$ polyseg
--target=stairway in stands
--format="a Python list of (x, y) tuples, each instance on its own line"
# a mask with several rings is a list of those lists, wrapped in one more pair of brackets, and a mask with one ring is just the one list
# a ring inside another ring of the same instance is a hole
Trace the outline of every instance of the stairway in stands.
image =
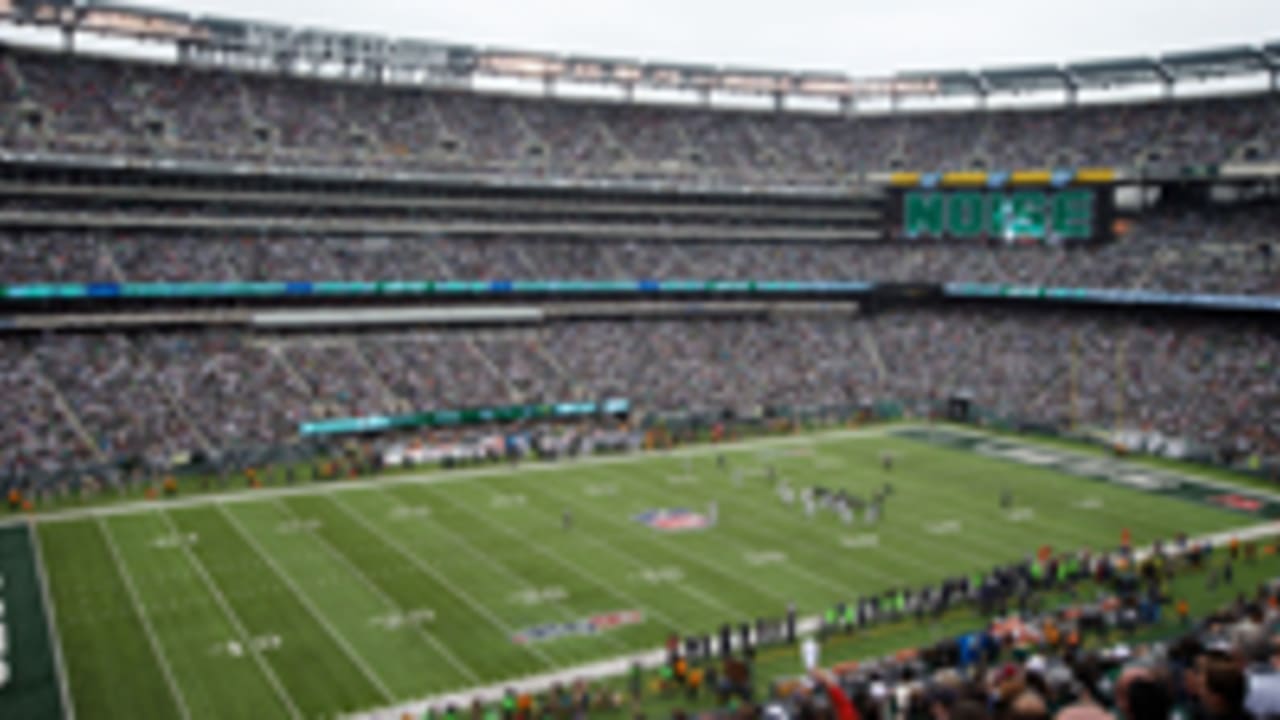
[(40, 369), (38, 365), (34, 360), (28, 359), (23, 370), (27, 373), (43, 388), (49, 393), (54, 405), (68, 426), (85, 447), (87, 447), (97, 460), (101, 461), (105, 460), (94, 437), (87, 430), (84, 424), (60, 390), (56, 386)]

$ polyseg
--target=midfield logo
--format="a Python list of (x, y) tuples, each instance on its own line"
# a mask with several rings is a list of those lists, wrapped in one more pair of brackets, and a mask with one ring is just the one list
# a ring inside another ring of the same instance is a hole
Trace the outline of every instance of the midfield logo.
[(706, 516), (683, 508), (650, 510), (636, 515), (633, 519), (648, 526), (653, 529), (665, 532), (677, 532), (706, 529), (711, 524)]
[(636, 610), (624, 610), (609, 613), (599, 614), (583, 619), (568, 622), (544, 624), (521, 630), (511, 637), (515, 644), (524, 645), (574, 635), (592, 635), (620, 627), (643, 623), (643, 612)]

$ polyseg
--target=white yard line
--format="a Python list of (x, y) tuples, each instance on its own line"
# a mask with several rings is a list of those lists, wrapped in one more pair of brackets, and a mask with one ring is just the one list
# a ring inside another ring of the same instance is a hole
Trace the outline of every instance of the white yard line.
[[(405, 614), (405, 609), (373, 583), (371, 579), (320, 533), (312, 531), (311, 535), (331, 557), (345, 566), (363, 585), (383, 602), (388, 608), (401, 615)], [(413, 623), (413, 627), (429, 646), (435, 650), (466, 678), (472, 682), (480, 682), (479, 675), (462, 661), (442, 643), (417, 623)], [(297, 519), (296, 514), (286, 505), (278, 499), (271, 501)]]
[[(1059, 448), (1050, 444), (1014, 439), (998, 435), (956, 430), (945, 430), (958, 434), (988, 438), (1013, 445), (1040, 449), (1048, 453), (1059, 453), (1063, 456), (1082, 459), (1101, 460), (1114, 464), (1118, 468), (1150, 473), (1164, 473), (1191, 484), (1202, 484), (1213, 488), (1238, 490), (1238, 494), (1249, 494), (1250, 488), (1216, 483), (1207, 478), (1113, 459)], [(1024, 468), (1064, 475), (1079, 481), (1098, 482), (1111, 489), (1140, 494), (1151, 492), (1121, 484), (1070, 473), (1054, 466), (1041, 466), (1020, 462), (1015, 459), (980, 453), (972, 453), (984, 458)], [(1077, 528), (1069, 522), (1056, 522), (1051, 515), (1037, 517), (1036, 525), (1061, 527), (1063, 533), (1072, 535), (1083, 542), (1082, 547), (1096, 543), (1098, 539)], [(1125, 519), (1124, 513), (1105, 508), (1100, 513), (1113, 518), (1116, 522), (1124, 524)], [(949, 492), (968, 504), (979, 505), (980, 501), (975, 500), (962, 493)], [(1171, 495), (1155, 492), (1151, 495), (1174, 499), (1194, 505), (1199, 503)], [(1280, 503), (1280, 495), (1273, 495), (1264, 491), (1256, 491), (1255, 495), (1262, 497), (1273, 497)], [(1154, 518), (1156, 524), (1166, 526), (1166, 517), (1163, 513)], [(973, 477), (972, 473), (958, 476), (962, 478)], [(1000, 526), (994, 526), (998, 532)]]
[[(797, 565), (789, 558), (780, 565), (780, 569), (804, 579), (813, 584), (821, 585), (839, 596), (849, 596), (849, 594), (858, 594), (860, 591), (849, 584), (842, 583), (827, 579), (802, 565)], [(767, 524), (763, 524), (750, 529), (752, 533), (759, 534), (766, 534), (770, 537), (776, 538), (781, 536), (769, 529)], [(716, 541), (723, 546), (733, 547), (738, 551), (750, 551), (751, 547), (742, 544), (729, 542), (716, 536)], [(719, 499), (699, 493), (699, 497), (708, 497), (710, 501)]]
[[(750, 616), (749, 612), (745, 613), (739, 609), (731, 607), (713, 596), (690, 586), (683, 582), (674, 583), (674, 589), (685, 594), (709, 608), (730, 615)], [(611, 544), (599, 537), (583, 534), (587, 543), (601, 548), (616, 557), (641, 570), (647, 569), (648, 565), (631, 554), (616, 548)], [(530, 504), (527, 510), (545, 515), (551, 515)]]
[[(874, 524), (862, 523), (848, 526), (840, 525), (838, 533), (853, 532), (868, 533), (878, 535), (893, 533), (900, 537), (892, 543), (882, 543), (876, 547), (876, 552), (899, 558), (902, 563), (914, 566), (931, 574), (945, 575), (947, 571), (945, 565), (919, 560), (909, 553), (898, 552), (895, 546), (924, 548), (926, 557), (940, 550), (981, 565), (991, 560), (989, 555), (975, 555), (967, 551), (958, 550), (945, 542), (935, 543), (920, 534), (885, 525), (883, 520)], [(781, 506), (774, 496), (763, 502), (755, 502), (741, 497), (732, 492), (727, 495), (733, 502), (746, 508), (752, 515), (763, 517), (767, 513), (793, 521), (795, 516)], [(896, 579), (872, 567), (855, 564), (852, 572), (864, 577), (868, 574), (874, 575), (885, 589), (899, 583)], [(761, 523), (754, 529), (776, 537), (782, 534), (772, 530), (769, 523)], [(842, 467), (847, 464), (843, 457), (836, 456)], [(841, 561), (850, 559), (841, 554)], [(815, 450), (816, 456), (822, 450)]]
[(434, 696), (389, 708), (351, 714), (345, 717), (355, 720), (401, 720), (406, 717), (422, 717), (429, 707), (442, 708), (449, 704), (464, 709), (476, 698), (486, 702), (493, 702), (502, 698), (509, 689), (519, 692), (536, 692), (543, 691), (557, 683), (568, 686), (578, 679), (594, 679), (624, 675), (636, 661), (646, 668), (652, 668), (664, 661), (667, 656), (665, 649), (661, 649), (632, 654), (492, 684), (452, 693)]
[[(391, 708), (378, 709), (348, 716), (365, 720), (398, 720), (406, 715), (419, 716), (431, 707), (440, 707), (451, 704), (466, 708), (475, 698), (489, 703), (502, 698), (508, 689), (519, 691), (541, 691), (556, 683), (567, 685), (578, 679), (597, 680), (626, 674), (635, 662), (649, 669), (666, 660), (666, 649), (657, 649), (627, 655), (534, 676), (496, 683), (463, 691), (424, 698)], [(1215, 533), (1192, 539), (1192, 543), (1209, 540), (1217, 548), (1234, 537), (1246, 541), (1262, 538), (1280, 533), (1280, 522), (1273, 522)], [(797, 620), (797, 636), (813, 633), (820, 627), (821, 619), (815, 616)], [(1135, 556), (1140, 560), (1150, 553), (1149, 546), (1136, 550)]]
[[(552, 463), (528, 464), (515, 469), (498, 466), (367, 479), (356, 483), (342, 482), (199, 496), (160, 501), (135, 501), (89, 508), (76, 508), (39, 514), (33, 518), (16, 517), (0, 520), (0, 528), (26, 522), (31, 534), (50, 635), (53, 644), (64, 708), (68, 717), (74, 717), (54, 607), (44, 573), (43, 559), (34, 524), (134, 514), (157, 510), (172, 527), (173, 522), (164, 509), (242, 502), (276, 501), (291, 496), (324, 495), (402, 485), (430, 485), (490, 477), (508, 477), (521, 474), (553, 473), (549, 479), (579, 467), (623, 465), (663, 457), (699, 456), (750, 451), (776, 446), (807, 445), (844, 439), (884, 436), (899, 428), (924, 426), (901, 425), (859, 430), (838, 430), (815, 434), (747, 440), (742, 442), (687, 447), (673, 451), (590, 457)], [(533, 687), (541, 687), (556, 680), (566, 681), (578, 677), (600, 677), (625, 673), (632, 659), (662, 658), (662, 651), (652, 651), (527, 678), (523, 681), (491, 685), (497, 698), (505, 688), (526, 681)], [(1111, 459), (1136, 471), (1165, 473), (1203, 485), (1280, 502), (1280, 494), (1224, 482), (1197, 474)], [(189, 547), (182, 548), (236, 629), (248, 639), (247, 633), (213, 580)], [(264, 659), (251, 647), (250, 652), (294, 717), (300, 717), (300, 712)], [(1237, 535), (1243, 539), (1280, 532), (1280, 525), (1268, 524), (1210, 535), (1218, 543)], [(422, 569), (427, 567), (411, 552), (359, 516), (354, 518)], [(446, 698), (465, 700), (484, 695), (485, 687), (424, 700), (411, 706), (421, 708)], [(461, 673), (475, 682), (476, 674), (446, 651), (443, 645), (433, 642)], [(1095, 459), (1099, 456), (1054, 446), (1053, 451), (1083, 459)], [(1001, 436), (947, 426), (947, 432), (1005, 439)], [(395, 608), (395, 602), (376, 589), (362, 574), (361, 579)], [(623, 559), (631, 557), (604, 544), (600, 545)], [(505, 626), (485, 610), (484, 615), (501, 628)], [(368, 717), (399, 717), (396, 713)], [(342, 511), (352, 514), (340, 503), (336, 503)], [(425, 571), (440, 579), (432, 570)]]
[[(341, 480), (290, 487), (226, 492), (172, 499), (127, 501), (88, 508), (72, 508), (39, 512), (34, 518), (39, 523), (69, 521), (97, 516), (125, 515), (149, 511), (160, 507), (177, 509), (215, 503), (252, 502), (296, 495), (324, 494), (366, 490), (372, 482), (384, 485), (436, 484), (463, 481), (480, 477), (509, 476), (525, 473), (560, 473), (573, 468), (641, 462), (651, 458), (696, 456), (743, 452), (776, 446), (805, 445), (848, 439), (887, 436), (892, 437), (897, 429), (929, 429), (929, 425), (912, 423), (853, 430), (843, 429), (793, 436), (757, 438), (714, 445), (699, 445), (664, 451), (642, 451), (618, 455), (594, 456), (545, 463), (533, 461), (515, 468), (495, 466), (462, 470), (440, 470), (417, 474), (365, 478), (355, 482)], [(1280, 503), (1280, 493), (1224, 482), (1193, 472), (1155, 467), (1134, 462), (1109, 459), (1135, 470), (1166, 473), (1215, 488), (1271, 499)], [(1021, 441), (1081, 458), (1096, 459), (1100, 456), (1027, 440)], [(939, 431), (1009, 440), (1003, 435), (947, 426)], [(0, 519), (0, 528), (28, 522), (25, 516)]]
[[(792, 562), (789, 556), (785, 561), (777, 564), (779, 569), (812, 584), (819, 586), (840, 596), (844, 596), (851, 593), (856, 594), (857, 590), (844, 583), (836, 582)], [(712, 533), (708, 539), (736, 553), (740, 559), (742, 552), (750, 552), (753, 548), (745, 547), (731, 542)], [(794, 600), (787, 600), (783, 602), (790, 602)], [(774, 594), (775, 599), (780, 597)]]
[[(437, 470), (423, 473), (363, 478), (357, 481), (338, 480), (290, 487), (235, 491), (169, 499), (128, 501), (87, 508), (72, 508), (38, 513), (34, 518), (40, 523), (71, 521), (88, 517), (136, 514), (161, 508), (174, 509), (202, 506), (217, 503), (253, 502), (283, 497), (338, 493), (369, 490), (373, 484), (388, 486), (450, 483), (485, 477), (508, 477), (528, 473), (545, 473), (560, 474), (576, 468), (641, 462), (657, 457), (676, 457), (747, 451), (759, 447), (781, 446), (885, 435), (885, 428), (856, 430), (836, 430), (808, 435), (760, 438), (716, 445), (698, 445), (667, 451), (641, 451), (616, 455), (591, 456), (550, 462), (532, 461), (514, 468), (507, 466), (492, 466), (461, 470)], [(28, 517), (16, 516), (0, 520), (0, 528), (27, 522)]]
[[(304, 716), (289, 693), (273, 670), (262, 656), (252, 637), (211, 575), (187, 544), (178, 543), (192, 568), (196, 571), (232, 626), (243, 642), (250, 654), (289, 713), (291, 717), (301, 720)], [(171, 532), (176, 534), (181, 532), (167, 512), (162, 511), (158, 513), (168, 526)]]
[[(780, 516), (793, 523), (797, 518), (780, 507), (772, 505), (781, 502), (772, 494), (767, 501), (757, 502), (729, 492), (724, 496), (735, 506), (741, 508), (744, 515), (766, 521), (769, 516)], [(787, 537), (784, 532), (773, 530), (771, 524), (767, 522), (754, 523), (749, 529), (752, 532), (773, 538), (772, 542), (781, 542), (785, 544), (794, 544), (796, 537)], [(849, 573), (865, 578), (870, 575), (887, 587), (896, 583), (896, 579), (872, 567), (855, 563)], [(842, 524), (835, 528), (837, 534), (859, 530), (863, 532), (879, 534), (881, 530), (879, 525), (865, 524), (848, 526)], [(836, 589), (841, 595), (850, 594), (857, 594), (863, 591), (851, 587), (841, 586)], [(877, 547), (877, 552), (885, 552), (889, 549), (883, 544)], [(939, 569), (935, 566), (923, 566), (931, 572)], [(823, 579), (818, 580), (831, 588), (831, 583)], [(848, 560), (841, 556), (839, 560)]]
[(216, 508), (256, 553), (286, 585), (308, 612), (322, 627), (356, 666), (388, 702), (395, 702), (396, 696), (377, 673), (349, 643), (346, 639), (313, 604), (310, 598), (275, 560), (271, 558), (257, 540), (248, 531), (223, 505), (219, 504)]
[[(1137, 472), (1166, 474), (1189, 482), (1223, 490), (1228, 490), (1237, 494), (1248, 495), (1280, 502), (1280, 493), (1245, 485), (1239, 485), (1217, 479), (1192, 471), (1170, 468), (1128, 460), (1118, 459), (1104, 455), (1087, 453), (1080, 450), (1032, 438), (1014, 438), (998, 433), (990, 433), (963, 428), (945, 426), (942, 431), (966, 436), (988, 438), (1015, 444), (1020, 444), (1083, 460), (1104, 460), (1121, 468)], [(905, 429), (924, 426), (901, 426), (900, 429)], [(1061, 470), (1046, 468), (1064, 475)]]
[[(776, 500), (776, 496), (771, 495), (768, 501), (757, 503), (726, 487), (724, 498), (735, 505), (746, 509), (746, 514), (759, 518), (765, 517), (766, 513), (780, 516), (789, 521), (794, 521), (795, 517), (771, 502)], [(855, 594), (862, 592), (851, 587), (832, 582), (801, 567), (795, 567), (795, 571), (803, 571), (810, 581), (818, 583), (843, 595), (851, 593)], [(777, 542), (780, 537), (783, 544), (793, 544), (796, 538), (788, 537), (784, 533), (773, 530), (770, 523), (763, 522), (752, 525), (748, 530), (753, 533), (765, 535), (775, 539), (769, 542)], [(886, 587), (896, 583), (895, 579), (873, 568), (867, 567), (859, 567), (855, 565), (855, 573), (862, 577), (869, 573), (876, 577), (876, 581), (884, 583)], [(697, 493), (700, 499), (720, 501), (721, 497), (713, 494), (705, 493)], [(867, 532), (878, 531), (878, 526), (862, 525)], [(840, 525), (839, 532), (851, 531), (855, 526)], [(702, 484), (703, 488), (718, 482), (713, 478)], [(931, 572), (938, 568), (930, 567)], [(788, 561), (787, 566), (793, 565)]]
[(648, 614), (654, 616), (672, 628), (679, 628), (680, 624), (665, 614), (647, 607), (625, 592), (609, 586), (595, 578), (588, 572), (571, 561), (566, 560), (553, 551), (548, 550), (540, 544), (528, 538), (521, 538), (518, 534), (499, 524), (468, 508), (462, 503), (446, 500), (486, 524), (499, 530), (507, 535), (516, 537), (517, 541), (524, 543), (529, 547), (577, 576), (615, 596), (637, 609), (641, 609)]
[(145, 635), (158, 662), (167, 685), (176, 703), (182, 718), (190, 718), (191, 714), (173, 671), (144, 606), (138, 591), (117, 544), (103, 518), (97, 518), (96, 523), (115, 565), (123, 580), (132, 604), (143, 627)]
[[(986, 455), (975, 451), (975, 455), (1017, 466), (1021, 468), (1037, 470), (1046, 470), (1052, 473), (1090, 482), (1102, 483), (1104, 487), (1120, 491), (1146, 493), (1183, 502), (1196, 502), (1174, 496), (1168, 493), (1145, 491), (1141, 488), (1136, 488), (1113, 482), (1104, 482), (1095, 478), (1071, 473), (1054, 465), (1040, 466), (998, 455)], [(1143, 471), (1143, 473), (1160, 473), (1166, 471), (1138, 464), (1127, 464), (1123, 461), (1117, 461), (1109, 457), (1093, 456), (1076, 451), (1065, 451), (1058, 447), (1034, 441), (1023, 441), (1023, 439), (1014, 439), (996, 434), (989, 434), (983, 438), (990, 438), (1013, 445), (1030, 448), (1051, 454), (1057, 454), (1084, 459), (1088, 457), (1115, 465), (1117, 469), (1131, 469)], [(1097, 510), (1098, 514), (1113, 518), (1122, 525), (1126, 524), (1124, 512), (1114, 510), (1104, 506)], [(1208, 484), (1208, 479), (1193, 475), (1187, 475), (1170, 471), (1166, 473), (1194, 484)], [(1177, 514), (1175, 510), (1163, 510), (1157, 514), (1161, 524), (1169, 524), (1164, 521)], [(1063, 526), (1079, 537), (1079, 530), (1075, 530), (1069, 523)], [(1047, 520), (1037, 519), (1037, 524), (1047, 524)], [(1144, 519), (1151, 515), (1148, 511)], [(1244, 491), (1245, 487), (1239, 487)]]
[[(442, 574), (437, 571), (419, 557), (411, 550), (389, 535), (358, 513), (347, 508), (343, 503), (335, 502), (330, 499), (333, 504), (367, 530), (397, 551), (421, 571), (429, 575), (456, 597), (461, 600), (510, 638), (516, 634), (515, 630), (482, 604), (477, 601)], [(535, 646), (527, 644), (521, 646), (549, 667), (556, 667), (555, 661)]]
[(52, 648), (58, 677), (59, 692), (65, 720), (75, 720), (76, 710), (73, 704), (69, 687), (69, 678), (66, 668), (63, 646), (58, 629), (56, 608), (50, 592), (46, 575), (41, 542), (34, 524), (27, 524), (28, 539), (34, 556), (35, 572), (39, 582), (45, 613), (46, 628)]
[[(681, 562), (692, 562), (702, 566), (714, 574), (740, 582), (740, 579), (735, 579), (727, 569), (705, 560), (695, 553), (683, 554), (677, 549), (669, 546), (664, 541), (668, 539), (655, 531), (651, 536), (641, 535), (645, 542), (650, 545), (660, 547), (666, 552), (678, 554), (685, 558)], [(592, 507), (579, 505), (574, 501), (567, 501), (575, 506), (581, 507), (588, 513), (601, 518), (612, 525), (624, 527), (630, 530), (637, 529), (632, 527), (629, 521), (620, 521)], [(756, 591), (772, 598), (782, 606), (788, 605), (790, 599), (774, 591), (766, 586), (762, 585), (756, 587)], [(560, 502), (565, 502), (564, 497), (552, 491), (548, 485), (541, 485), (538, 490), (555, 498)], [(749, 617), (750, 613), (739, 613)]]
[[(488, 554), (477, 549), (462, 536), (451, 531), (438, 522), (431, 525), (431, 530), (439, 532), (503, 576), (517, 587), (527, 589), (537, 589), (531, 582)], [(553, 606), (556, 612), (567, 621), (574, 620), (574, 613), (561, 601), (546, 604)], [(495, 524), (461, 504), (448, 500), (470, 514), (474, 515), (487, 524), (496, 527), (505, 534), (514, 535), (509, 529)], [(390, 500), (403, 506), (404, 504), (400, 499), (379, 488), (379, 492)], [(616, 646), (622, 645), (614, 636), (606, 634), (602, 638)], [(520, 544), (533, 543), (530, 539), (517, 537)], [(558, 557), (553, 554), (547, 556), (563, 566)], [(594, 582), (606, 591), (612, 591), (603, 585)], [(547, 554), (539, 549), (540, 553)], [(575, 572), (571, 567), (571, 572)]]
[[(988, 537), (991, 532), (1010, 538), (1017, 539), (1019, 534), (1014, 528), (1008, 527), (1001, 517), (1001, 522), (992, 522), (984, 527), (987, 532), (977, 535), (965, 533), (936, 544), (926, 542), (922, 544), (933, 553), (940, 550), (957, 556), (962, 555), (969, 561), (981, 565), (1006, 556), (1011, 546)], [(1097, 544), (1098, 538), (1092, 534), (1079, 530), (1071, 522), (1057, 522), (1052, 515), (1040, 514), (1034, 524), (1043, 527), (1057, 528), (1057, 533), (1074, 537), (1072, 542), (1083, 548)], [(989, 512), (989, 507), (951, 483), (941, 483), (933, 490), (936, 494), (950, 498), (957, 504), (974, 508), (973, 512), (981, 515)], [(1028, 464), (1020, 464), (1008, 459), (976, 453), (970, 453), (985, 459), (1017, 464), (1024, 468), (1045, 470), (1079, 480), (1092, 482), (1092, 479), (1075, 476), (1052, 467), (1041, 468)], [(996, 438), (1012, 444), (1025, 444), (999, 436), (983, 433), (964, 433), (985, 438)], [(979, 476), (980, 470), (953, 476), (952, 480), (966, 480)], [(1141, 494), (1141, 490), (1112, 484), (1107, 486)], [(973, 546), (985, 548), (982, 555), (976, 555), (968, 550)], [(1118, 523), (1124, 519), (1116, 513), (1107, 512), (1109, 516), (1117, 517)], [(883, 544), (880, 550), (895, 553)], [(1164, 526), (1163, 515), (1156, 522)], [(911, 536), (913, 544), (921, 544)], [(1024, 548), (1023, 552), (1031, 552), (1032, 548)], [(920, 441), (909, 437), (905, 439), (915, 442)], [(1032, 443), (1024, 443), (1030, 447), (1037, 447)], [(1192, 483), (1196, 478), (1188, 478)], [(966, 548), (961, 551), (957, 546)]]
[[(904, 563), (933, 572), (947, 573), (947, 566), (933, 561), (922, 561), (907, 553), (898, 552), (896, 546), (924, 548), (926, 557), (940, 551), (979, 565), (989, 564), (993, 557), (989, 554), (977, 554), (973, 552), (969, 542), (941, 538), (931, 541), (932, 536), (903, 528), (890, 528), (883, 517), (873, 525), (865, 522), (861, 525), (854, 524), (850, 529), (864, 528), (866, 532), (884, 533), (894, 533), (900, 536), (896, 542), (878, 545), (878, 552), (897, 557)], [(963, 496), (963, 491), (950, 491), (948, 483), (943, 483), (932, 489), (936, 494)], [(815, 456), (822, 456), (823, 450), (815, 450)], [(883, 481), (892, 482), (892, 476), (886, 476)], [(844, 457), (839, 457), (839, 461), (844, 461)], [(1003, 553), (997, 552), (996, 558)], [(859, 475), (865, 471), (858, 470)]]

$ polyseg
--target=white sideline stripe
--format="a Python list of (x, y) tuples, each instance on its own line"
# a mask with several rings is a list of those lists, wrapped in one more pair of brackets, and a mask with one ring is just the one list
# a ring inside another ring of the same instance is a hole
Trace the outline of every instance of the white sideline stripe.
[[(556, 683), (568, 684), (578, 679), (592, 680), (623, 675), (637, 662), (647, 669), (661, 663), (666, 659), (666, 649), (657, 649), (581, 665), (574, 667), (443, 695), (428, 697), (391, 708), (377, 709), (345, 716), (354, 720), (400, 720), (406, 713), (418, 717), (430, 707), (438, 707), (451, 704), (466, 708), (475, 698), (487, 703), (500, 699), (509, 687), (521, 691), (540, 691)], [(1280, 532), (1280, 522), (1270, 522), (1193, 538), (1193, 542), (1210, 541), (1216, 547), (1234, 537), (1246, 542)], [(820, 625), (820, 617), (812, 616), (797, 621), (797, 636), (815, 632)], [(1148, 545), (1136, 551), (1135, 555), (1139, 560), (1150, 554), (1151, 550)]]
[[(329, 498), (330, 502), (370, 532), (404, 556), (418, 569), (434, 578), (437, 582), (500, 630), (509, 638), (515, 635), (514, 629), (504, 622), (490, 610), (459, 588), (444, 575), (438, 572), (409, 549), (370, 522), (359, 513), (351, 510), (342, 503), (336, 502)], [(554, 668), (557, 664), (548, 655), (533, 645), (527, 644), (521, 646), (545, 664)]]
[[(187, 544), (179, 544), (191, 566), (201, 578), (228, 620), (244, 641), (249, 653), (293, 718), (302, 720), (304, 716), (276, 674), (262, 656), (252, 638), (221, 590), (198, 558)], [(179, 532), (178, 528), (167, 512), (160, 510), (159, 515), (173, 532)]]
[[(0, 520), (0, 527), (26, 522), (33, 541), (38, 573), (47, 611), (46, 617), (58, 666), (65, 713), (74, 716), (62, 653), (62, 644), (57, 632), (56, 613), (47, 585), (39, 539), (35, 531), (38, 522), (56, 522), (98, 517), (135, 514), (169, 508), (196, 507), (215, 503), (273, 501), (281, 497), (316, 495), (370, 489), (372, 485), (428, 485), (440, 482), (454, 482), (479, 477), (516, 475), (522, 473), (555, 472), (580, 466), (611, 465), (645, 461), (651, 458), (707, 455), (722, 452), (740, 452), (744, 448), (799, 445), (810, 446), (818, 442), (846, 438), (884, 436), (887, 429), (877, 428), (860, 430), (840, 430), (810, 435), (760, 439), (719, 445), (690, 447), (668, 452), (631, 453), (627, 455), (583, 458), (570, 461), (524, 466), (518, 469), (491, 467), (372, 479), (368, 482), (326, 484), (250, 491), (221, 495), (214, 494), (163, 501), (139, 501), (89, 508), (78, 508)], [(1238, 486), (1202, 476), (1196, 472), (1151, 467), (1137, 462), (1112, 460), (1137, 471), (1166, 473), (1186, 478), (1190, 481), (1247, 495), (1280, 499), (1280, 495), (1255, 488)], [(1095, 459), (1095, 455), (1054, 447), (1054, 451), (1067, 456)], [(988, 437), (992, 435), (947, 427), (948, 432)], [(914, 426), (905, 424), (891, 427), (887, 431)]]
[[(610, 586), (593, 577), (575, 563), (560, 557), (557, 553), (546, 548), (541, 544), (529, 538), (521, 538), (511, 530), (466, 507), (464, 503), (458, 503), (450, 499), (445, 500), (479, 519), (484, 523), (501, 531), (510, 536), (515, 536), (540, 554), (550, 559), (581, 578), (630, 604), (636, 609), (640, 609), (672, 627), (680, 627), (680, 624), (660, 611), (646, 607), (624, 591)], [(608, 633), (603, 636), (616, 644), (619, 642)], [(564, 607), (558, 604), (563, 613)]]
[(152, 624), (145, 610), (131, 575), (124, 562), (116, 542), (103, 518), (99, 517), (95, 523), (103, 536), (110, 555), (123, 580), (132, 604), (138, 615), (151, 648), (159, 663), (169, 689), (173, 695), (182, 718), (190, 718), (191, 714), (175, 677), (173, 671)]
[(638, 451), (615, 455), (592, 456), (546, 462), (532, 461), (518, 467), (494, 466), (461, 470), (442, 470), (385, 477), (373, 476), (354, 481), (341, 480), (290, 487), (233, 491), (161, 500), (140, 500), (108, 504), (89, 508), (74, 508), (39, 512), (30, 516), (19, 516), (0, 519), (0, 529), (34, 520), (39, 523), (72, 521), (88, 517), (126, 515), (161, 509), (180, 509), (218, 503), (252, 502), (285, 497), (367, 490), (375, 483), (386, 486), (432, 484), (458, 482), (480, 477), (508, 477), (525, 473), (559, 473), (579, 467), (633, 463), (655, 458), (693, 456), (742, 451), (755, 447), (801, 444), (886, 435), (886, 429), (878, 427), (854, 430), (840, 429), (805, 435), (751, 439), (715, 445), (700, 445), (662, 451)]
[[(333, 546), (331, 542), (322, 535), (313, 531), (312, 535), (329, 555), (349, 569), (359, 580), (389, 608), (402, 615), (406, 613), (406, 609), (387, 595), (368, 578), (365, 573)], [(454, 655), (449, 649), (418, 623), (413, 623), (413, 627), (425, 641), (463, 675), (473, 682), (479, 682), (479, 677), (473, 670)], [(277, 499), (270, 501), (297, 519), (297, 515), (285, 504)]]
[(65, 720), (74, 720), (76, 712), (69, 689), (69, 678), (66, 668), (62, 643), (58, 629), (56, 608), (49, 590), (40, 539), (33, 523), (28, 523), (27, 530), (29, 543), (33, 550), (35, 569), (45, 610), (46, 628), (53, 651), (58, 678), (59, 690)]
[(228, 521), (237, 533), (241, 535), (255, 552), (285, 584), (311, 615), (339, 646), (388, 702), (395, 702), (397, 697), (361, 655), (354, 650), (345, 638), (312, 603), (310, 598), (274, 559), (270, 557), (258, 542), (230, 512), (223, 505), (217, 504), (217, 509)]

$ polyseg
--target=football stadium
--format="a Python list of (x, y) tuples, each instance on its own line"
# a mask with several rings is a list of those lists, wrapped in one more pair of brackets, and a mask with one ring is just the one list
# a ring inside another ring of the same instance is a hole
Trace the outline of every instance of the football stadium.
[(1280, 40), (1042, 61), (865, 76), (474, 45), (87, 0), (0, 0), (0, 646), (0, 718), (326, 718), (415, 719), (654, 718), (901, 720), (1227, 720), (1280, 715)]

